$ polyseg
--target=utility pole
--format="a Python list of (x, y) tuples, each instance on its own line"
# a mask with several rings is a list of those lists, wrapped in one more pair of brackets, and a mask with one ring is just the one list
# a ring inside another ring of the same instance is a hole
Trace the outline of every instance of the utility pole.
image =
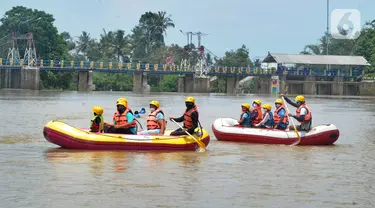
[(24, 60), (27, 61), (27, 65), (30, 66), (32, 66), (36, 64), (36, 60), (37, 60), (35, 44), (33, 39), (33, 35), (30, 31), (27, 35), (27, 45), (24, 56)]
[[(326, 55), (329, 55), (329, 0), (327, 0), (327, 24), (326, 39)], [(327, 63), (327, 70), (329, 70), (329, 66)]]
[(11, 49), (10, 47), (8, 53), (7, 57), (7, 61), (13, 60), (13, 64), (19, 64), (20, 62), (20, 56), (18, 47), (17, 42), (17, 37), (15, 32), (12, 32), (11, 39)]
[(204, 36), (209, 35), (201, 32), (197, 32), (193, 34), (198, 36), (198, 49), (201, 45), (201, 36)]
[(18, 47), (17, 42), (17, 40), (27, 40), (27, 43), (25, 51), (24, 58), (25, 64), (27, 64), (27, 66), (34, 66), (36, 63), (37, 58), (35, 44), (33, 39), (33, 35), (30, 31), (27, 35), (23, 35), (17, 36), (15, 32), (13, 32), (12, 35), (12, 41), (11, 39), (12, 44), (12, 48), (10, 48), (8, 54), (7, 59), (9, 60), (13, 60), (13, 63), (20, 63), (20, 56)]

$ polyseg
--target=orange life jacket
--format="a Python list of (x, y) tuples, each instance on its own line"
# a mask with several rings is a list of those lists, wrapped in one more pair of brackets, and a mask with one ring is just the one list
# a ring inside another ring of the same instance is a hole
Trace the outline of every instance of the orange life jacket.
[(261, 106), (256, 106), (258, 107), (254, 107), (253, 111), (257, 111), (258, 113), (257, 117), (252, 121), (253, 126), (255, 124), (256, 124), (260, 123), (263, 119), (262, 113), (262, 109)]
[(275, 110), (273, 115), (274, 119), (275, 126), (276, 125), (277, 125), (281, 117), (278, 114), (279, 111), (283, 109), (284, 109), (285, 113), (283, 120), (282, 119), (281, 123), (288, 124), (288, 117), (286, 113), (286, 110), (284, 105), (281, 105), (280, 107)]
[(159, 108), (157, 109), (153, 112), (149, 114), (147, 121), (147, 128), (148, 130), (155, 129), (161, 129), (161, 127), (159, 123), (157, 122), (156, 117), (156, 116), (159, 112), (163, 114), (164, 115), (163, 111)]
[[(121, 125), (129, 123), (128, 122), (128, 120), (126, 116), (128, 112), (132, 113), (133, 114), (130, 108), (126, 108), (126, 109), (121, 115), (117, 110), (114, 114), (113, 119), (116, 123), (117, 125)], [(136, 120), (134, 119), (131, 126), (128, 128), (135, 128), (136, 126)]]
[(307, 110), (307, 113), (304, 118), (304, 121), (301, 122), (301, 124), (305, 123), (311, 120), (312, 116), (311, 118), (311, 112), (307, 106), (306, 104), (303, 104), (299, 106), (296, 111), (296, 116), (299, 117), (300, 115), (301, 109), (304, 108)]
[(197, 107), (197, 105), (194, 105), (194, 107), (188, 111), (186, 112), (187, 109), (185, 110), (183, 123), (184, 125), (184, 127), (189, 128), (193, 127), (193, 125), (194, 125), (192, 120), (191, 115), (193, 112), (198, 112)]

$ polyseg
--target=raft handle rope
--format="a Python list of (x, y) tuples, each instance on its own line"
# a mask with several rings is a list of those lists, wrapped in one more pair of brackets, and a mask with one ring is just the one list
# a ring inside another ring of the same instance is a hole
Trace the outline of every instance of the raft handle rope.
[(136, 121), (140, 126), (143, 131), (143, 127), (139, 121), (135, 118), (134, 118)]

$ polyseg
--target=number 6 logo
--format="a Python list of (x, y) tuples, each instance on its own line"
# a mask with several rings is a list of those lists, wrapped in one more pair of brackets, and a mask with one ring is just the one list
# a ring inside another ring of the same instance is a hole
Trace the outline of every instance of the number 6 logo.
[(338, 39), (355, 39), (359, 37), (361, 28), (360, 17), (360, 13), (358, 10), (354, 9), (336, 9), (332, 11), (331, 16), (330, 32), (333, 38)]

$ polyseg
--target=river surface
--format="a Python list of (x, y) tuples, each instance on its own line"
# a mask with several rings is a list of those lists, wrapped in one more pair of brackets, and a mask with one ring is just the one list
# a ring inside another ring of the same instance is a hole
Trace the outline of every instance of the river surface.
[[(346, 99), (306, 99), (313, 113), (314, 123), (333, 123), (339, 128), (341, 134), (339, 140), (333, 146), (296, 146), (243, 144), (217, 141), (212, 133), (211, 124), (218, 117), (239, 117), (241, 112), (240, 103), (259, 99), (264, 103), (273, 103), (276, 97), (251, 95), (241, 96), (209, 95), (194, 94), (200, 113), (202, 126), (210, 132), (211, 140), (206, 152), (171, 152), (79, 151), (63, 150), (45, 140), (42, 131), (44, 125), (51, 120), (61, 120), (79, 127), (88, 127), (94, 105), (101, 105), (104, 109), (105, 120), (109, 122), (114, 111), (116, 99), (120, 97), (126, 97), (133, 111), (143, 107), (148, 108), (148, 103), (154, 99), (159, 100), (167, 116), (181, 116), (184, 109), (184, 94), (165, 94), (135, 95), (131, 93), (111, 92), (94, 92), (90, 93), (68, 92), (5, 90), (0, 90), (0, 114), (2, 119), (0, 133), (0, 207), (8, 208), (31, 207), (88, 207), (92, 208), (115, 207), (281, 207), (375, 207), (375, 109), (374, 100)], [(175, 125), (169, 121), (167, 129), (176, 129)], [(140, 119), (143, 125), (146, 119)]]

